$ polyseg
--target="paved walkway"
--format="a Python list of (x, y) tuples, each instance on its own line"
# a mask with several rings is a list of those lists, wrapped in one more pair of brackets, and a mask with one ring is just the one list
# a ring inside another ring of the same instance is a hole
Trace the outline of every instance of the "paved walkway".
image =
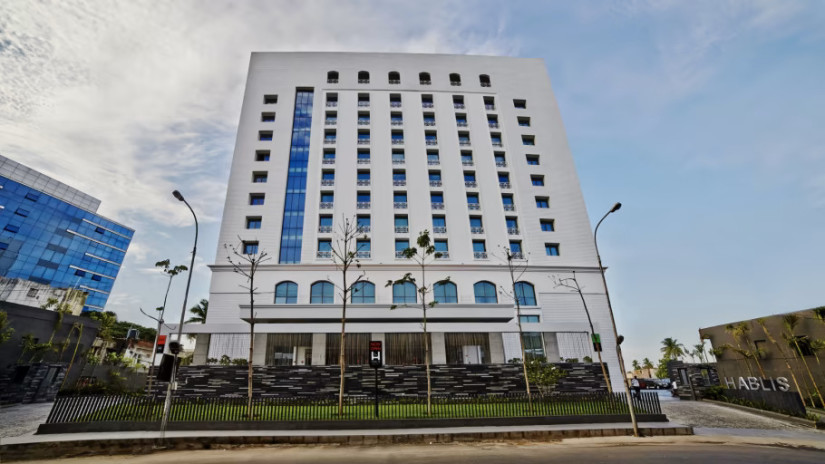
[(51, 411), (52, 403), (36, 403), (17, 405), (0, 408), (0, 438), (4, 438), (26, 436), (31, 436), (36, 432), (39, 425), (45, 421)]

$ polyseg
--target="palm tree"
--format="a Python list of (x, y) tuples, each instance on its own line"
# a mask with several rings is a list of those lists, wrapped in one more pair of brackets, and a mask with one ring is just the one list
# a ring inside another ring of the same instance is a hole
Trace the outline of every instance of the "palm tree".
[(782, 318), (786, 333), (785, 332), (785, 337), (791, 346), (796, 348), (796, 352), (802, 361), (819, 399), (821, 406), (825, 408), (825, 400), (816, 383), (799, 344), (799, 340), (794, 334), (796, 327), (799, 322), (799, 317), (795, 314), (786, 314)]
[(189, 318), (186, 322), (189, 323), (205, 323), (208, 310), (209, 303), (207, 299), (201, 299), (199, 303), (188, 310), (195, 316)]
[(659, 350), (662, 352), (665, 359), (670, 360), (678, 359), (685, 356), (685, 349), (684, 345), (679, 343), (676, 339), (668, 337), (661, 341), (663, 347)]
[(636, 371), (640, 371), (641, 369), (641, 367), (639, 361), (634, 359), (632, 362), (632, 366), (634, 370), (634, 372)]
[[(756, 321), (760, 326), (765, 334), (767, 339), (773, 344), (781, 358), (785, 361), (786, 366), (791, 376), (801, 400), (805, 405), (805, 400), (796, 377), (794, 370), (791, 366), (789, 361), (783, 349), (772, 334), (768, 329), (764, 318), (757, 318)], [(814, 406), (813, 403), (810, 405)]]
[(700, 343), (693, 346), (694, 348), (694, 353), (699, 357), (700, 361), (700, 362), (707, 363), (707, 359), (705, 351), (705, 341), (704, 339), (700, 339)]
[(642, 362), (642, 368), (645, 369), (654, 369), (654, 365), (652, 363), (649, 358), (644, 358)]
[(751, 367), (749, 361), (750, 356), (746, 354), (746, 350), (742, 349), (739, 337), (742, 329), (732, 324), (728, 324), (725, 328), (725, 330), (734, 340), (736, 344), (735, 350), (731, 345), (729, 348), (735, 351), (744, 357), (746, 366), (749, 376), (753, 375)]

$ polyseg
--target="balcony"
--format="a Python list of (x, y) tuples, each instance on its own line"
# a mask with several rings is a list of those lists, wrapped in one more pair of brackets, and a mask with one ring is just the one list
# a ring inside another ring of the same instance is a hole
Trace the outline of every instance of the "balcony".
[(471, 233), (474, 234), (483, 234), (484, 232), (484, 228), (482, 227), (471, 227)]
[(357, 164), (361, 165), (365, 165), (370, 164), (371, 161), (370, 158), (361, 158), (357, 159)]
[(500, 141), (493, 141), (492, 144), (492, 146), (497, 147), (503, 147), (503, 143)]
[(445, 227), (433, 227), (433, 233), (436, 234), (446, 234), (447, 232), (447, 228)]
[(393, 203), (394, 209), (407, 209), (407, 202), (395, 202)]
[(473, 255), (474, 255), (474, 259), (487, 259), (487, 252), (474, 252)]
[(425, 108), (432, 108), (434, 107), (434, 103), (432, 102), (422, 102), (422, 107)]
[(368, 107), (370, 106), (370, 102), (368, 101), (358, 101), (357, 106), (360, 107)]
[(465, 181), (464, 183), (466, 188), (477, 188), (477, 182), (475, 181)]
[(437, 139), (427, 139), (425, 142), (427, 146), (434, 146), (438, 144)]
[(515, 211), (515, 205), (513, 204), (504, 204), (503, 207), (505, 211)]
[(436, 166), (440, 165), (440, 160), (428, 160), (427, 164), (430, 166)]
[(402, 126), (403, 124), (403, 120), (391, 120), (391, 125), (394, 126)]
[(317, 251), (316, 257), (319, 258), (323, 259), (324, 258), (332, 258), (332, 251)]
[(358, 119), (357, 121), (357, 125), (364, 126), (371, 124), (369, 119)]
[(488, 126), (491, 128), (499, 128), (499, 123), (495, 122), (488, 122)]
[(327, 101), (326, 103), (326, 107), (333, 108), (337, 107), (338, 106), (338, 102), (336, 101)]
[(442, 202), (432, 202), (431, 205), (431, 209), (436, 210), (443, 210), (444, 208), (444, 203)]
[(496, 161), (496, 166), (499, 167), (507, 167), (507, 162), (505, 161)]
[(430, 180), (429, 183), (430, 187), (441, 187), (442, 185), (442, 181), (438, 180)]
[(332, 202), (322, 202), (319, 204), (319, 208), (322, 209), (333, 209), (334, 205), (334, 203)]
[(325, 125), (328, 126), (335, 126), (337, 123), (337, 119), (326, 119), (325, 121)]
[(335, 159), (333, 158), (331, 159), (324, 159), (322, 160), (322, 164), (330, 165), (335, 164)]
[(460, 146), (464, 146), (467, 147), (471, 146), (471, 142), (468, 140), (464, 140), (466, 141), (461, 141), (459, 142)]
[(467, 205), (469, 210), (480, 210), (480, 204), (478, 203), (468, 203), (468, 205)]
[(370, 258), (371, 256), (371, 252), (369, 251), (360, 251), (356, 252), (356, 257), (359, 258)]
[(329, 78), (328, 80), (327, 78), (327, 83), (331, 84), (335, 84), (339, 82), (339, 80), (335, 78)]
[(468, 125), (467, 121), (457, 121), (456, 125), (459, 127), (467, 127)]
[(360, 186), (370, 186), (370, 182), (371, 183), (370, 179), (361, 179), (357, 180), (357, 185)]
[(507, 230), (509, 235), (519, 235), (520, 233), (519, 229), (518, 228), (510, 227)]
[(397, 187), (400, 186), (406, 186), (406, 180), (394, 180), (392, 185)]
[(370, 202), (357, 202), (357, 209), (369, 209), (371, 204)]
[(365, 139), (359, 138), (357, 142), (360, 145), (365, 145), (370, 144), (370, 139), (368, 138)]
[(395, 233), (397, 233), (404, 234), (409, 232), (409, 228), (406, 226), (396, 226), (395, 229)]
[(436, 122), (435, 121), (425, 120), (424, 123), (425, 126), (435, 126), (436, 124)]
[(391, 140), (392, 145), (400, 145), (404, 144), (404, 139), (402, 138), (399, 139), (395, 138)]
[(462, 160), (462, 165), (465, 166), (473, 166), (474, 164), (473, 160)]
[(501, 188), (506, 189), (510, 189), (511, 187), (511, 186), (510, 182), (499, 182), (500, 189)]
[(461, 103), (454, 103), (454, 108), (457, 109), (465, 109), (465, 104)]
[(403, 158), (399, 158), (401, 159), (392, 159), (392, 164), (395, 165), (400, 165), (405, 164), (405, 159)]
[(336, 142), (336, 138), (334, 137), (328, 137), (324, 139), (324, 144), (335, 144)]
[(402, 105), (403, 104), (399, 101), (391, 101), (390, 103), (390, 107), (395, 108), (400, 108)]
[(447, 251), (437, 251), (436, 259), (449, 259), (449, 252)]
[(332, 231), (332, 226), (319, 226), (318, 228), (318, 232), (321, 233), (331, 233)]
[(334, 186), (335, 182), (334, 179), (322, 179), (321, 181), (321, 185), (324, 186)]

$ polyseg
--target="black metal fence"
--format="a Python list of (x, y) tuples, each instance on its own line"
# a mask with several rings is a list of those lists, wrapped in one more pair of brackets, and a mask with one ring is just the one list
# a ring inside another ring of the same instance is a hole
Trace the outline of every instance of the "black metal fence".
[[(339, 415), (338, 397), (253, 398), (250, 416), (246, 397), (215, 397), (187, 398), (173, 397), (169, 421), (176, 422), (211, 421), (216, 422), (245, 421), (305, 421), (434, 419), (605, 415), (620, 415), (629, 414), (624, 393), (569, 393), (545, 395), (533, 395), (531, 402), (523, 392), (501, 395), (471, 396), (433, 396), (431, 402), (431, 414), (427, 415), (427, 400), (425, 396), (379, 397), (377, 417), (374, 397), (344, 397), (343, 415)], [(136, 396), (64, 396), (56, 399), (46, 424), (127, 421), (155, 422), (161, 420), (164, 402), (164, 397)], [(662, 414), (658, 397), (655, 393), (642, 392), (641, 398), (633, 399), (637, 414)]]
[(806, 417), (806, 409), (798, 393), (794, 392), (751, 390), (726, 389), (722, 391), (722, 395), (727, 402), (761, 409), (804, 418)]

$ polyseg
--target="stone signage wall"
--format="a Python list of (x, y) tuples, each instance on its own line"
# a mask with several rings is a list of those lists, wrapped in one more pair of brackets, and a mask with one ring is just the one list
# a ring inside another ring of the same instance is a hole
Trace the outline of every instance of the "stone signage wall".
[[(431, 365), (432, 391), (434, 395), (481, 395), (525, 391), (521, 366), (512, 364), (492, 365)], [(266, 397), (286, 397), (308, 395), (337, 395), (340, 371), (338, 366), (265, 366), (254, 368), (254, 395)], [(228, 396), (245, 396), (247, 391), (247, 367), (206, 365), (208, 366), (181, 366), (178, 378), (179, 384), (177, 395), (194, 397), (207, 395)], [(382, 394), (397, 395), (426, 395), (426, 374), (424, 365), (407, 366), (387, 366), (379, 369), (379, 388)], [(567, 375), (558, 383), (555, 390), (563, 392), (584, 392), (607, 391), (599, 364), (595, 363), (560, 363), (556, 366), (566, 371)], [(349, 366), (346, 372), (345, 388), (348, 395), (374, 395), (375, 370), (366, 366)], [(155, 384), (156, 394), (166, 390), (166, 383)]]

